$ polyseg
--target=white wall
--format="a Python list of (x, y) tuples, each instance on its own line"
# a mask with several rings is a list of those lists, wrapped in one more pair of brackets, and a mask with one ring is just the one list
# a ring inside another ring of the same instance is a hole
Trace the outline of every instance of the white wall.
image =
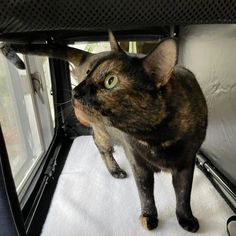
[(218, 163), (218, 168), (224, 170), (226, 176), (236, 183), (236, 109), (236, 25), (194, 25), (192, 26), (182, 27), (180, 30), (179, 63), (191, 70), (196, 76), (202, 88), (207, 100), (209, 112), (209, 122), (207, 134), (207, 137), (201, 149), (212, 157), (213, 162)]

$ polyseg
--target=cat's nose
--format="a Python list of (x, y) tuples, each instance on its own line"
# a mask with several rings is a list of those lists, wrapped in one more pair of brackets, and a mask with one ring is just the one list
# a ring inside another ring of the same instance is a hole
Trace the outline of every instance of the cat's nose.
[(74, 99), (78, 99), (82, 98), (85, 94), (85, 91), (84, 93), (82, 89), (79, 90), (76, 86), (72, 91), (72, 96)]
[(85, 96), (85, 87), (84, 89), (85, 85), (85, 81), (82, 82), (78, 85), (72, 90), (72, 97), (75, 99), (79, 99)]

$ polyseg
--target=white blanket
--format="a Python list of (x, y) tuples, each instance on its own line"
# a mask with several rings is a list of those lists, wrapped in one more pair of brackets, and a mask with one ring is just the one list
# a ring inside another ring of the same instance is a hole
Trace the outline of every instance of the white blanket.
[[(180, 228), (175, 215), (175, 197), (171, 181), (171, 176), (167, 173), (161, 173), (155, 174), (155, 196), (159, 217), (159, 225), (155, 230), (147, 231), (139, 225), (140, 204), (137, 191), (132, 173), (123, 151), (120, 147), (116, 147), (115, 157), (121, 167), (128, 172), (128, 178), (124, 179), (115, 179), (108, 173), (91, 136), (83, 136), (74, 140), (55, 192), (47, 218), (42, 231), (42, 236), (149, 236), (153, 235), (160, 236), (177, 236), (194, 235)], [(197, 167), (195, 171), (192, 192), (192, 209), (195, 216), (199, 219), (200, 229), (195, 235), (221, 236), (226, 235), (225, 226), (227, 218), (233, 214), (231, 210), (212, 185)]]

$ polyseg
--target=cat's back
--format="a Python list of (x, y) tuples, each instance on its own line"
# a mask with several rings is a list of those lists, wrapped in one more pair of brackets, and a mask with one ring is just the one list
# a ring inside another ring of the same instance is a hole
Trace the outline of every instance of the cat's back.
[(173, 72), (173, 76), (170, 82), (173, 89), (172, 94), (173, 92), (173, 96), (180, 96), (181, 94), (185, 97), (191, 102), (195, 103), (196, 106), (198, 104), (206, 108), (206, 101), (204, 95), (200, 86), (195, 76), (191, 71), (186, 68), (182, 66), (176, 66)]
[(184, 67), (180, 66), (176, 66), (173, 72), (173, 75), (170, 81), (170, 85), (171, 89), (169, 87), (169, 92), (167, 100), (169, 104), (172, 104), (178, 111), (179, 116), (190, 123), (194, 126), (198, 127), (200, 129), (205, 130), (207, 125), (207, 119), (208, 115), (207, 106), (206, 100), (201, 88), (194, 74), (189, 70)]

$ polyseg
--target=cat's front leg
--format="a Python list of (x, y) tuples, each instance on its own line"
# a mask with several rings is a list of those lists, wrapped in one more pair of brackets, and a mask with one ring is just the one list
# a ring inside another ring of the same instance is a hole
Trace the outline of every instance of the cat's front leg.
[(158, 217), (157, 210), (155, 204), (154, 195), (153, 190), (154, 192), (154, 171), (150, 168), (148, 166), (146, 162), (140, 157), (136, 154), (135, 154), (134, 161), (131, 161), (131, 165), (134, 176), (138, 190), (139, 195), (141, 204), (141, 211), (140, 222), (145, 229), (151, 230), (157, 227), (158, 223)]
[(112, 144), (111, 145), (111, 140), (109, 135), (106, 131), (105, 127), (93, 126), (93, 135), (94, 141), (97, 147), (106, 166), (111, 175), (116, 178), (125, 178), (127, 177), (127, 173), (123, 170), (120, 167), (114, 158), (113, 155), (114, 150)]
[(194, 168), (194, 164), (191, 164), (191, 166), (179, 169), (177, 169), (173, 170), (172, 175), (172, 180), (176, 196), (176, 214), (179, 224), (186, 230), (192, 232), (196, 232), (199, 228), (199, 224), (197, 219), (193, 216), (190, 204), (190, 200), (192, 184), (193, 174)]

